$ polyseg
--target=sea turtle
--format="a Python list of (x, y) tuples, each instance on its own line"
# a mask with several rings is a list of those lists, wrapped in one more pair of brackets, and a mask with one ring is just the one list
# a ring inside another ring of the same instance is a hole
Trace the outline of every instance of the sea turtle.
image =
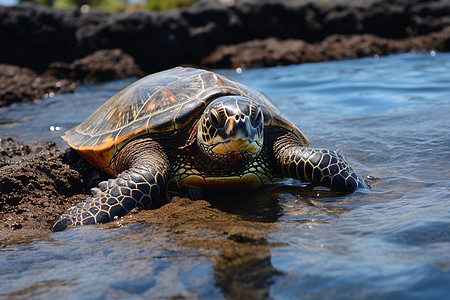
[(147, 76), (119, 92), (105, 103), (84, 122), (64, 134), (63, 138), (90, 163), (115, 178), (100, 183), (98, 188), (91, 189), (93, 196), (71, 208), (56, 220), (53, 230), (60, 231), (78, 225), (106, 223), (124, 215), (134, 208), (143, 208), (148, 205), (166, 188), (235, 189), (250, 188), (281, 181), (289, 177), (312, 182), (350, 193), (358, 188), (370, 188), (364, 178), (357, 174), (344, 157), (334, 151), (308, 148), (309, 142), (302, 132), (267, 98), (253, 89), (216, 73), (199, 69), (178, 67)]

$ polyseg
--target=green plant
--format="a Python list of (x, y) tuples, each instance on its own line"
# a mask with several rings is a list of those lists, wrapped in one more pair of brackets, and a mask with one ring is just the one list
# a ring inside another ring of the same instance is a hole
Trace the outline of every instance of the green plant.
[(163, 10), (176, 9), (176, 8), (185, 7), (189, 6), (195, 2), (197, 0), (147, 0), (147, 8), (150, 10), (159, 10), (159, 11)]
[(20, 0), (21, 3), (27, 1), (35, 3), (39, 5), (52, 7), (60, 9), (65, 9), (71, 7), (77, 7), (81, 8), (83, 6), (91, 8), (99, 9), (104, 11), (113, 13), (117, 12), (121, 12), (125, 10), (127, 4), (125, 0)]

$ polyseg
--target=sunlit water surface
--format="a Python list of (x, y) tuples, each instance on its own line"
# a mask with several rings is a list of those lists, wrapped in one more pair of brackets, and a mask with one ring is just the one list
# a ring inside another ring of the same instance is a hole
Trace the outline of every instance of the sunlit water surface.
[[(270, 210), (262, 217), (255, 211), (253, 218), (272, 223), (273, 230), (266, 237), (270, 245), (269, 263), (276, 272), (267, 281), (269, 296), (275, 299), (307, 298), (328, 299), (376, 298), (391, 299), (443, 299), (450, 295), (450, 137), (450, 53), (402, 54), (385, 57), (248, 70), (238, 73), (226, 69), (218, 72), (251, 86), (269, 96), (311, 140), (311, 146), (336, 149), (346, 156), (363, 175), (371, 177), (372, 192), (357, 192), (348, 196), (327, 198), (303, 197), (290, 187), (279, 196), (277, 211)], [(176, 244), (168, 234), (152, 225), (137, 224), (114, 229), (83, 227), (52, 235), (48, 240), (37, 240), (30, 244), (7, 246), (0, 250), (0, 297), (26, 299), (33, 297), (45, 299), (160, 298), (177, 297), (217, 299), (230, 297), (215, 276), (218, 268), (208, 258), (207, 250), (188, 248)], [(67, 129), (81, 122), (108, 98), (136, 79), (132, 78), (99, 85), (82, 85), (75, 94), (58, 95), (32, 104), (10, 106), (0, 110), (0, 137), (12, 137), (31, 143), (38, 139), (51, 140), (63, 145), (59, 137)], [(232, 213), (248, 217), (254, 211), (234, 209)]]

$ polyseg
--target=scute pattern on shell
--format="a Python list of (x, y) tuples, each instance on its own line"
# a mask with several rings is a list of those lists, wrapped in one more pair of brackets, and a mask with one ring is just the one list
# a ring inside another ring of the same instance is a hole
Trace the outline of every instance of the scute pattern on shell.
[(290, 130), (300, 137), (307, 146), (308, 140), (284, 115), (272, 102), (255, 90), (216, 73), (198, 69), (178, 67), (147, 76), (129, 86), (118, 93), (106, 102), (84, 122), (67, 132), (63, 137), (71, 147), (81, 152), (84, 157), (94, 165), (115, 176), (111, 163), (111, 159), (116, 151), (129, 140), (137, 136), (159, 132), (170, 132), (192, 123), (212, 100), (225, 95), (238, 95), (250, 98), (257, 101), (262, 106), (266, 126), (279, 126)]

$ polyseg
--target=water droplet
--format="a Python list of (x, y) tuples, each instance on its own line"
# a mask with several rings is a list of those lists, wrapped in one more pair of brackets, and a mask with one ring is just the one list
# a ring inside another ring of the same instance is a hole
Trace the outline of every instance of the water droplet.
[(50, 131), (52, 131), (52, 132), (61, 130), (61, 127), (57, 126), (52, 126), (54, 125), (50, 126)]
[(436, 54), (436, 51), (432, 50), (431, 52), (430, 50), (430, 54), (432, 57), (436, 56), (437, 52)]
[(243, 70), (241, 70), (243, 69), (239, 67), (235, 69), (235, 70), (237, 74), (241, 74)]

